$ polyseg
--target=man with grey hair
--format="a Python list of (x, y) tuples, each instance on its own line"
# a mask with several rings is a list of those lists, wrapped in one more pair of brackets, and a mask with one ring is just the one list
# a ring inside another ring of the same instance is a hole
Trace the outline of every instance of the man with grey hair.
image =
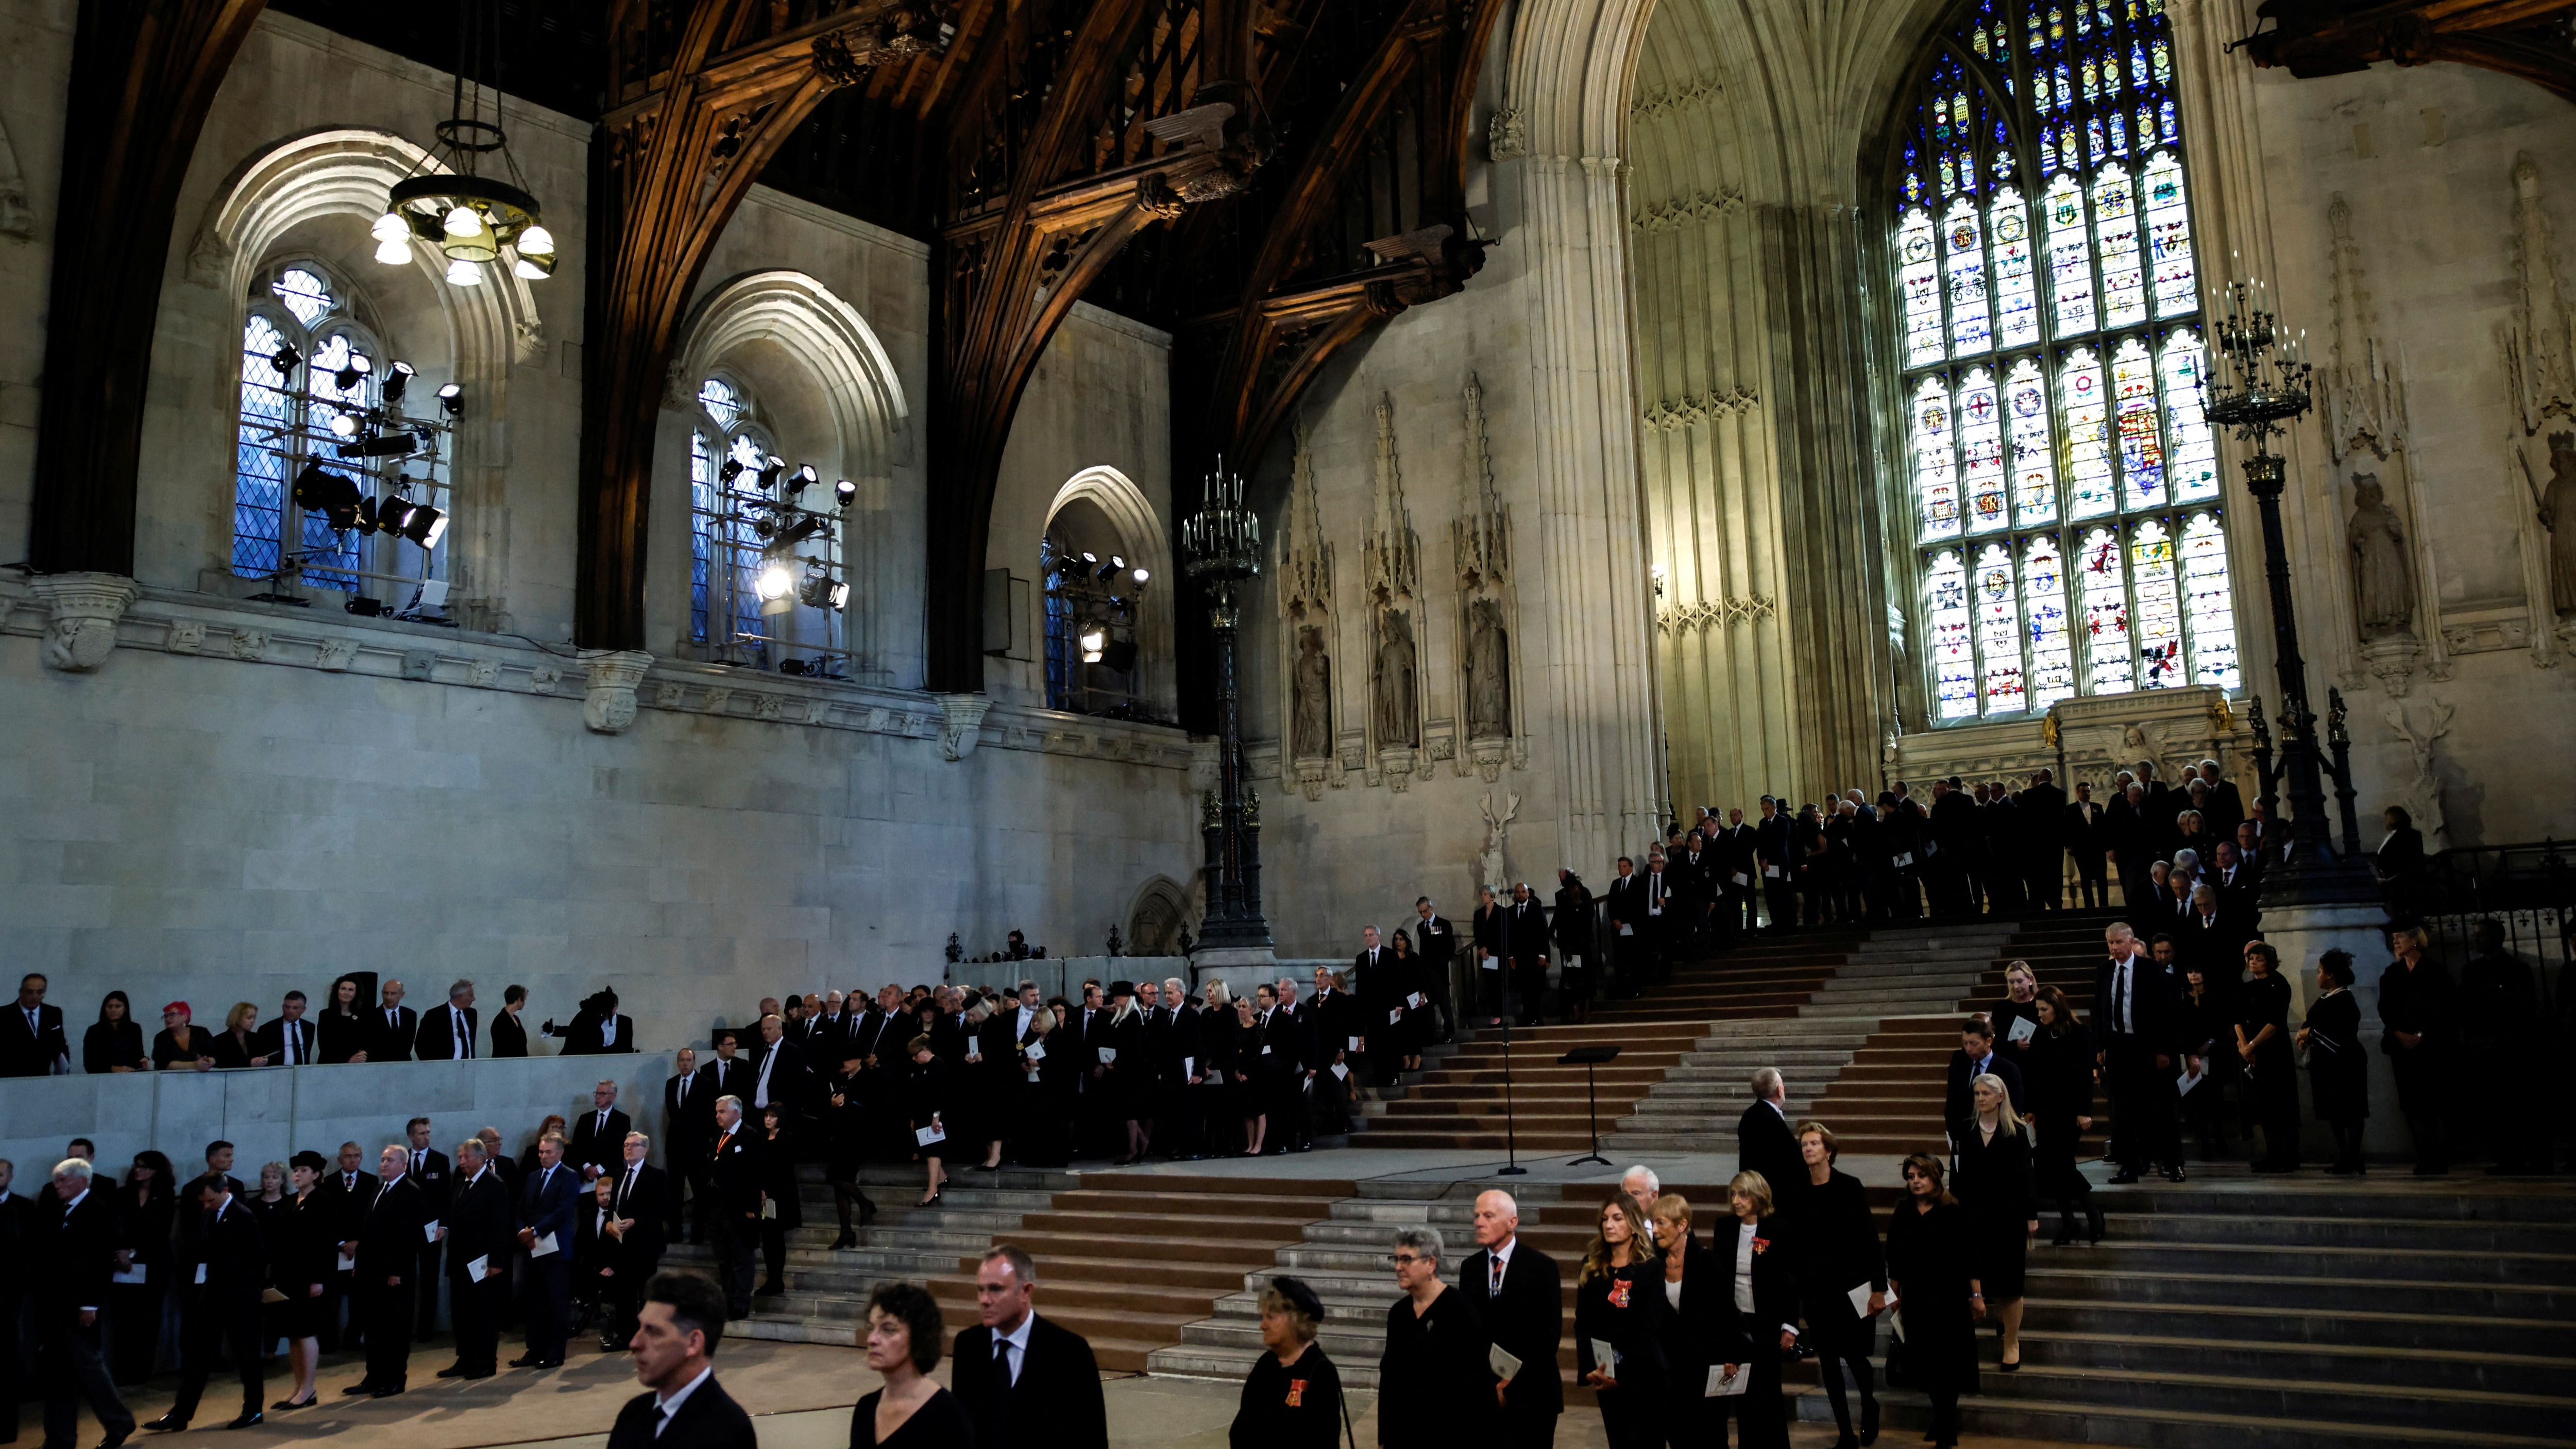
[(479, 1018), (475, 1008), (475, 988), (470, 979), (460, 979), (451, 984), (445, 1003), (422, 1014), (414, 1041), (414, 1054), (418, 1060), (472, 1060), (475, 1055), (474, 1039)]
[(1621, 1178), (1620, 1189), (1635, 1205), (1635, 1221), (1641, 1231), (1652, 1241), (1654, 1227), (1651, 1216), (1652, 1205), (1660, 1194), (1660, 1179), (1650, 1167), (1640, 1164), (1628, 1169)]
[(1748, 1085), (1755, 1099), (1740, 1117), (1737, 1132), (1740, 1171), (1758, 1172), (1773, 1189), (1776, 1199), (1803, 1174), (1798, 1146), (1786, 1117), (1786, 1092), (1784, 1076), (1775, 1068), (1765, 1067), (1753, 1072)]
[(1473, 1233), (1479, 1248), (1462, 1262), (1457, 1284), (1495, 1346), (1521, 1365), (1495, 1385), (1500, 1410), (1499, 1441), (1507, 1449), (1533, 1449), (1554, 1443), (1557, 1421), (1563, 1411), (1563, 1387), (1556, 1367), (1562, 1335), (1562, 1274), (1557, 1263), (1534, 1246), (1517, 1241), (1518, 1205), (1510, 1193), (1489, 1189), (1474, 1202)]
[(1045, 1444), (1073, 1449), (1107, 1449), (1105, 1404), (1095, 1353), (1082, 1335), (1038, 1315), (1032, 1310), (1037, 1268), (1028, 1252), (1013, 1244), (999, 1244), (984, 1252), (976, 1277), (978, 1322), (957, 1332), (951, 1349), (953, 1392), (973, 1422), (975, 1443), (997, 1446)]
[(52, 1170), (53, 1197), (41, 1203), (32, 1235), (46, 1250), (31, 1255), (28, 1294), (33, 1303), (38, 1335), (38, 1366), (45, 1385), (45, 1444), (62, 1449), (75, 1443), (79, 1407), (85, 1400), (105, 1431), (104, 1444), (119, 1444), (135, 1432), (136, 1422), (117, 1393), (98, 1351), (99, 1321), (114, 1266), (117, 1213), (106, 1195), (92, 1192), (93, 1166), (88, 1159), (70, 1156)]

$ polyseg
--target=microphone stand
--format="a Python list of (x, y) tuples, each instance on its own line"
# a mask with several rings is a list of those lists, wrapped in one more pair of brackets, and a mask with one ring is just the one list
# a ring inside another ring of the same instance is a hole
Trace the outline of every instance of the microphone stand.
[(1500, 1023), (1503, 1044), (1507, 1124), (1507, 1166), (1497, 1170), (1497, 1175), (1526, 1175), (1527, 1169), (1516, 1164), (1516, 1120), (1513, 1109), (1511, 1061), (1511, 1022), (1506, 1016)]

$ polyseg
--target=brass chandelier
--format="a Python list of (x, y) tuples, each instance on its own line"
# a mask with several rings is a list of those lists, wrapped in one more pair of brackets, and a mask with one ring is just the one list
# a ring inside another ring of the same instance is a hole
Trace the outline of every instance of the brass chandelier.
[[(458, 53), (449, 118), (435, 124), (436, 145), (390, 191), (385, 212), (373, 223), (377, 261), (392, 266), (410, 261), (415, 243), (433, 246), (446, 258), (445, 280), (459, 286), (481, 285), (485, 266), (507, 261), (516, 276), (534, 281), (550, 277), (556, 264), (556, 244), (508, 146), (501, 120), (501, 92), (493, 82), (498, 0), (459, 0)], [(499, 174), (483, 174), (497, 154)]]

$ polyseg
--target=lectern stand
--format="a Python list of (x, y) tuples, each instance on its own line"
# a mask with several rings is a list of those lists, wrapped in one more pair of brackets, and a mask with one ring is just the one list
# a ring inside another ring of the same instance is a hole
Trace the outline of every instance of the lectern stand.
[(1591, 1128), (1591, 1152), (1570, 1162), (1569, 1166), (1591, 1163), (1611, 1165), (1599, 1152), (1597, 1112), (1597, 1087), (1594, 1070), (1598, 1065), (1614, 1059), (1620, 1054), (1620, 1048), (1613, 1046), (1578, 1047), (1558, 1059), (1560, 1065), (1582, 1065), (1586, 1067), (1588, 1108)]

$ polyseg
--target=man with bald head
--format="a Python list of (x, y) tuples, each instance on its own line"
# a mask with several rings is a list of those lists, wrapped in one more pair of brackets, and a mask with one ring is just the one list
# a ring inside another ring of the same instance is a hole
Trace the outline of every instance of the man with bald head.
[(1508, 1375), (1495, 1365), (1495, 1393), (1500, 1410), (1498, 1443), (1505, 1449), (1544, 1449), (1554, 1443), (1557, 1421), (1563, 1410), (1563, 1390), (1557, 1366), (1562, 1329), (1562, 1276), (1558, 1264), (1536, 1247), (1517, 1241), (1518, 1208), (1511, 1194), (1497, 1190), (1480, 1193), (1474, 1205), (1473, 1234), (1479, 1247), (1460, 1264), (1458, 1286), (1499, 1352), (1519, 1362)]

